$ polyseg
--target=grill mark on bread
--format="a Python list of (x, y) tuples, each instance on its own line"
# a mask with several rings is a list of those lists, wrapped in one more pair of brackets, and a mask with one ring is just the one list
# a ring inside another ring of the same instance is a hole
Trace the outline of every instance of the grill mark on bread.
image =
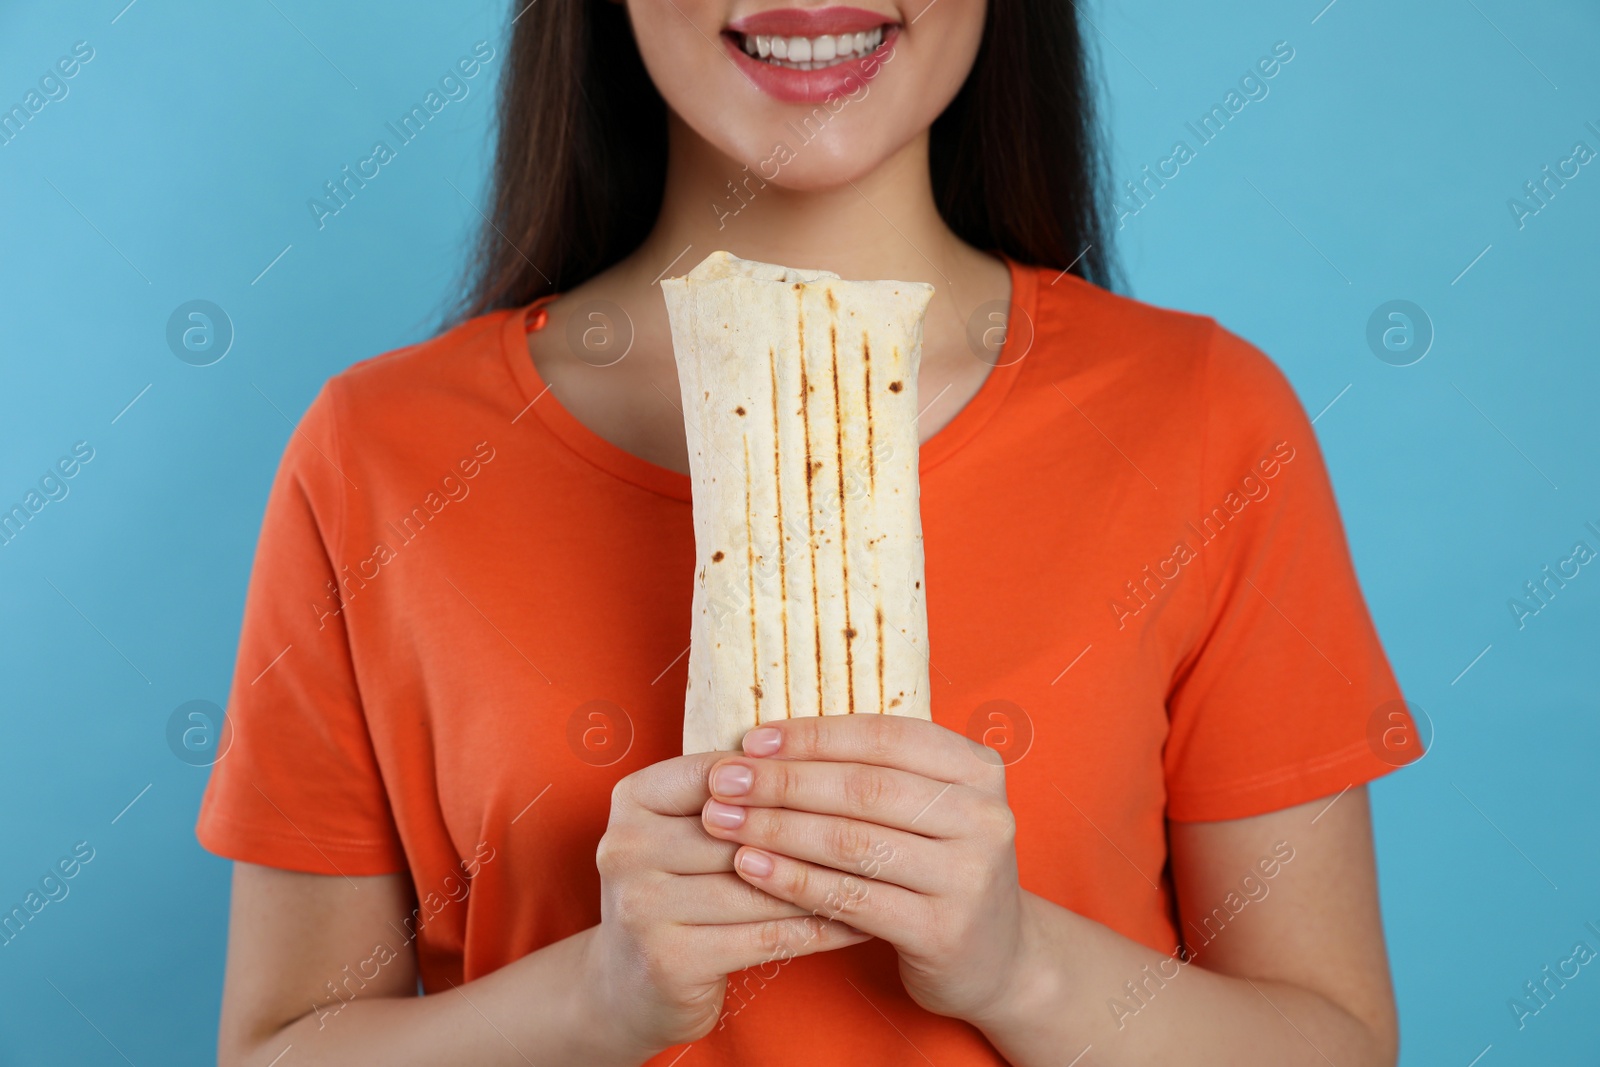
[(814, 648), (817, 688), (817, 714), (821, 716), (823, 688), (819, 600), (817, 585), (816, 538), (813, 490), (813, 480), (815, 471), (809, 423), (809, 385), (805, 358), (803, 297), (797, 297), (798, 327), (797, 331), (800, 375), (800, 396), (804, 443), (808, 530), (808, 548), (811, 576), (811, 597), (813, 602)]
[(869, 467), (869, 486), (875, 493), (875, 471), (874, 422), (872, 409), (871, 358), (868, 334), (864, 331), (862, 335), (862, 346), (864, 373), (864, 387), (868, 461)]
[(853, 639), (856, 633), (851, 624), (850, 611), (849, 544), (842, 441), (843, 422), (838, 370), (836, 326), (830, 323), (829, 336), (835, 415), (835, 447), (839, 508), (841, 562), (843, 582), (841, 589), (844, 611), (845, 660), (846, 668), (848, 714), (855, 714), (855, 697), (853, 683)]
[(745, 509), (745, 521), (747, 537), (747, 582), (749, 602), (748, 611), (750, 622), (752, 669), (752, 684), (751, 689), (754, 699), (755, 726), (761, 723), (760, 704), (763, 693), (760, 683), (759, 654), (756, 600), (754, 586), (754, 553), (749, 438), (747, 433), (744, 437)]
[(791, 672), (791, 658), (787, 616), (786, 541), (782, 494), (782, 473), (779, 444), (779, 398), (774, 349), (769, 345), (769, 365), (774, 439), (773, 444), (774, 478), (780, 583), (780, 610), (784, 683), (784, 709), (786, 718), (792, 717)]
[[(862, 332), (862, 345), (870, 496), (873, 502), (873, 512), (876, 517), (874, 421), (872, 409), (872, 388), (870, 340), (867, 331)], [(880, 600), (875, 605), (876, 667), (878, 688), (878, 714), (886, 713), (885, 696), (885, 657), (883, 608)], [(881, 597), (882, 586), (880, 560), (874, 549), (874, 595)]]
[(879, 700), (878, 705), (879, 714), (885, 713), (886, 709), (885, 700), (885, 676), (884, 625), (884, 617), (882, 608), (880, 603), (875, 609), (877, 646), (877, 676)]

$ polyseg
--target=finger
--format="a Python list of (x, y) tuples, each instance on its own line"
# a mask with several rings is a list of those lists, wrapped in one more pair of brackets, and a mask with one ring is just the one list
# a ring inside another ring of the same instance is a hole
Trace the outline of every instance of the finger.
[(708, 797), (707, 778), (710, 767), (729, 753), (708, 752), (671, 758), (646, 767), (622, 779), (613, 790), (613, 811), (620, 804), (638, 807), (663, 815), (692, 816)]
[(895, 944), (904, 942), (918, 915), (927, 907), (927, 898), (899, 886), (854, 875), (746, 846), (737, 853), (734, 866), (740, 876), (771, 895), (806, 909), (815, 916), (842, 923)]
[(733, 854), (736, 846), (707, 834), (697, 812), (685, 817), (652, 817), (631, 829), (628, 840), (631, 845), (630, 866), (636, 870), (653, 870), (679, 875), (701, 875), (731, 871)]
[(709, 800), (704, 813), (704, 827), (711, 836), (752, 846), (863, 878), (886, 882), (924, 893), (936, 892), (946, 884), (945, 873), (937, 857), (950, 847), (904, 832), (853, 819), (773, 808), (745, 808)]
[(673, 878), (666, 881), (660, 889), (662, 913), (681, 925), (729, 925), (805, 917), (811, 913), (796, 905), (776, 898), (737, 876), (730, 868), (726, 872)]
[[(871, 939), (871, 935), (842, 923), (808, 915), (804, 918), (792, 918), (732, 925), (710, 925), (684, 928), (684, 952), (697, 952), (713, 974), (727, 975), (755, 967), (768, 971), (792, 959), (862, 943)], [(775, 973), (762, 975), (770, 979)]]
[(973, 789), (902, 770), (865, 764), (733, 757), (717, 763), (709, 774), (712, 799), (752, 807), (774, 807), (854, 818), (935, 838), (958, 836), (968, 821), (962, 814), (978, 796)]
[(770, 722), (748, 732), (742, 741), (745, 755), (767, 758), (861, 763), (900, 769), (940, 781), (994, 790), (998, 784), (1003, 788), (1003, 764), (998, 753), (927, 720), (879, 714), (810, 716)]

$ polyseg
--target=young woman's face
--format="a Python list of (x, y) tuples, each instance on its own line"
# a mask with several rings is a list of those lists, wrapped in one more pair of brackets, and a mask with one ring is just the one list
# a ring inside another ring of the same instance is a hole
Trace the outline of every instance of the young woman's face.
[(804, 0), (625, 0), (646, 69), (670, 108), (709, 145), (749, 168), (754, 177), (792, 189), (823, 189), (860, 178), (930, 126), (964, 83), (979, 45), (986, 11), (986, 0), (861, 0), (864, 6), (799, 6)]

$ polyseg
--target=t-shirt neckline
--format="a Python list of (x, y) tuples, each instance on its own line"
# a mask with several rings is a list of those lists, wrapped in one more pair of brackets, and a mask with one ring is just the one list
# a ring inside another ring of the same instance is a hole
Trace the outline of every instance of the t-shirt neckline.
[[(519, 413), (513, 421), (533, 416), (560, 441), (579, 456), (614, 477), (657, 494), (685, 501), (692, 501), (691, 477), (648, 461), (613, 444), (587, 426), (560, 403), (539, 374), (527, 347), (528, 317), (561, 294), (549, 294), (507, 314), (501, 332), (503, 349), (510, 371), (522, 395)], [(978, 390), (961, 411), (919, 448), (919, 474), (925, 475), (969, 443), (1000, 408), (1009, 393), (1032, 346), (1038, 325), (1036, 312), (1037, 272), (1001, 253), (1011, 280), (1006, 339), (997, 361)], [(1025, 346), (1020, 354), (1012, 354), (1017, 339)], [(1024, 324), (1021, 331), (1009, 328), (1012, 323)]]

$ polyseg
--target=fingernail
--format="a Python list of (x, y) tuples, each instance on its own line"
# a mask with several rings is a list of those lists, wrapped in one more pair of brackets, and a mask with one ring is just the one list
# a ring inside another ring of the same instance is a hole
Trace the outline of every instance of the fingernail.
[(761, 727), (752, 730), (745, 735), (743, 742), (744, 751), (749, 755), (763, 756), (770, 755), (778, 751), (781, 745), (782, 735), (780, 730), (770, 727)]
[(711, 785), (712, 791), (720, 795), (729, 796), (742, 796), (749, 793), (753, 780), (753, 772), (749, 767), (735, 764), (719, 766), (712, 774)]
[(774, 863), (771, 857), (762, 852), (751, 850), (746, 850), (741, 853), (738, 861), (739, 869), (744, 873), (752, 877), (761, 878), (769, 876), (774, 868)]
[(737, 829), (744, 823), (746, 816), (745, 809), (737, 806), (722, 804), (716, 801), (712, 801), (707, 804), (704, 814), (706, 821), (715, 826), (726, 829)]

